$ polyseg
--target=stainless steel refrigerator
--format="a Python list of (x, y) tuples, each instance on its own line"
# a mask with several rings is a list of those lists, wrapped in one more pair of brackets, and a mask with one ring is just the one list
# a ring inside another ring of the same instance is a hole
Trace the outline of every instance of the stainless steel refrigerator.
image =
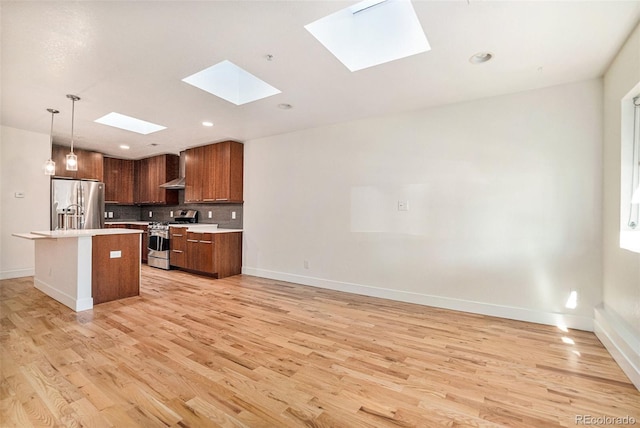
[(104, 183), (90, 180), (80, 180), (53, 178), (51, 182), (51, 230), (72, 229), (98, 229), (104, 227)]

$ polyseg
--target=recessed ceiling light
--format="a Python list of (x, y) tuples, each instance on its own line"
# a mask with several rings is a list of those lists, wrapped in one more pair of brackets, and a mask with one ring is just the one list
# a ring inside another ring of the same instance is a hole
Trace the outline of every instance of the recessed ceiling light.
[(278, 108), (288, 110), (288, 109), (292, 109), (294, 107), (291, 104), (283, 103), (279, 104), (278, 103)]
[(112, 112), (100, 118), (95, 120), (95, 122), (114, 127), (134, 132), (145, 135), (165, 129), (166, 127), (117, 113)]
[(122, 149), (125, 150), (129, 150), (130, 148), (130, 146), (122, 144), (123, 145), (118, 146)]
[(492, 54), (488, 52), (479, 52), (470, 57), (469, 60), (472, 64), (479, 64), (487, 62), (493, 58), (493, 54)]
[(203, 121), (202, 124), (203, 126), (208, 127), (212, 127), (213, 125), (213, 123), (209, 121)]
[(183, 79), (181, 80), (185, 82), (237, 105), (240, 105), (261, 99), (280, 93), (281, 91), (258, 78), (227, 60), (226, 60)]
[(430, 46), (410, 0), (366, 0), (320, 19), (304, 27), (351, 71), (355, 71), (407, 57), (430, 50)]

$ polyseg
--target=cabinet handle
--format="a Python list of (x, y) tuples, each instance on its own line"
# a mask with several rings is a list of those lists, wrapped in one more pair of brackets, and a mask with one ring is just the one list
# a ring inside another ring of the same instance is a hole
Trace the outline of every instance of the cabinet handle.
[(183, 253), (183, 251), (181, 250), (175, 250), (175, 249), (171, 251), (178, 253)]
[(213, 241), (209, 241), (201, 240), (198, 242), (206, 244), (211, 244), (212, 242)]
[(204, 198), (203, 201), (206, 202), (212, 202), (217, 200), (218, 199), (214, 199)]
[(227, 201), (230, 199), (226, 198), (220, 198), (216, 199), (216, 201)]
[(176, 237), (183, 237), (183, 235), (181, 234), (174, 234), (171, 236)]
[(196, 243), (200, 241), (196, 240), (187, 239), (187, 242), (196, 242)]

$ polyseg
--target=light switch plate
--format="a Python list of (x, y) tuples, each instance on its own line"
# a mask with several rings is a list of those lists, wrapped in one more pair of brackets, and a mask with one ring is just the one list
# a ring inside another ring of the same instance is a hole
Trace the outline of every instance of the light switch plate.
[(408, 201), (400, 200), (398, 202), (398, 211), (409, 211), (409, 205)]
[(208, 218), (210, 218), (211, 220), (212, 216), (212, 211), (208, 211)]
[(232, 211), (231, 216), (232, 219), (236, 219), (236, 212), (234, 211)]

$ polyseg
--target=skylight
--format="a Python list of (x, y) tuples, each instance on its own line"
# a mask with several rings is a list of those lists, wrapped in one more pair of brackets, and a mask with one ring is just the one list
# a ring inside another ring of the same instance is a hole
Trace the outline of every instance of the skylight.
[(185, 78), (181, 80), (194, 86), (237, 105), (241, 105), (280, 93), (281, 91), (270, 85), (229, 61), (226, 60)]
[(165, 129), (166, 127), (118, 113), (112, 112), (100, 118), (95, 120), (95, 122), (145, 135)]
[(430, 46), (410, 0), (366, 0), (327, 16), (305, 26), (307, 30), (352, 72), (410, 56), (430, 50)]

